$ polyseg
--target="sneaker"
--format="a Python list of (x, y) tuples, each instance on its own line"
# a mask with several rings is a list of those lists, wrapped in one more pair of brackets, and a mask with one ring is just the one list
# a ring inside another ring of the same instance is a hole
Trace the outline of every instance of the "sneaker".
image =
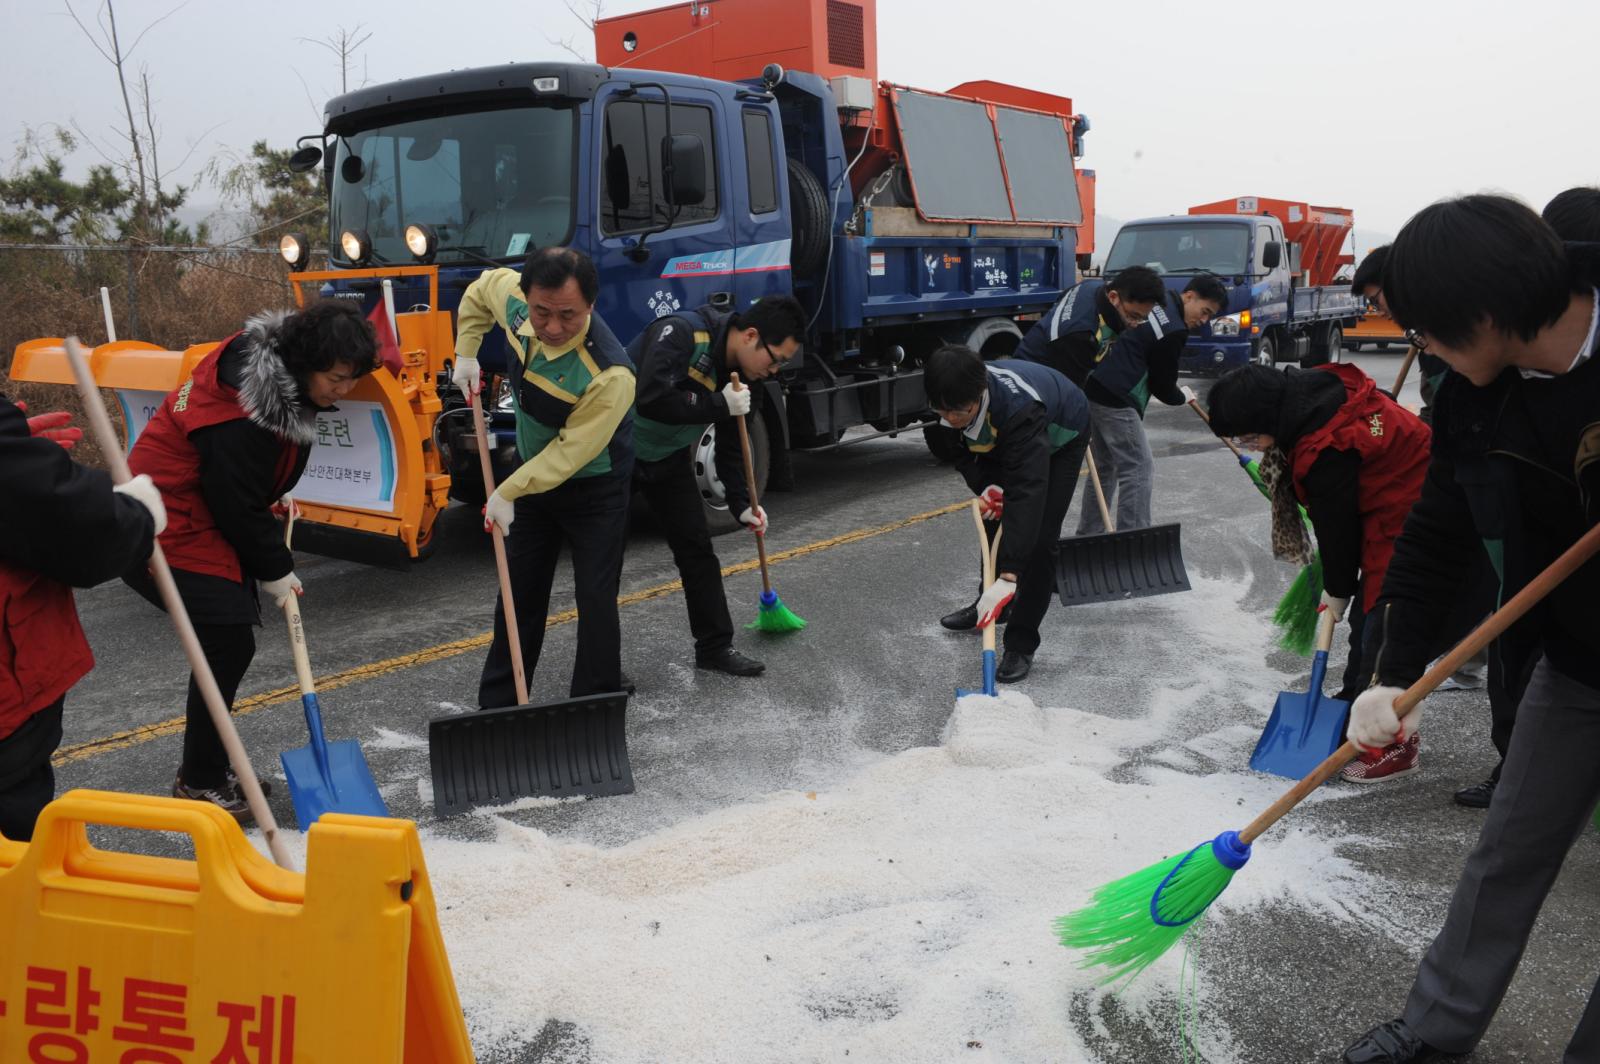
[(1340, 771), (1341, 778), (1348, 782), (1367, 784), (1384, 782), (1414, 772), (1420, 768), (1420, 735), (1415, 734), (1403, 743), (1393, 744), (1375, 754), (1361, 753), (1356, 760), (1349, 763)]
[[(243, 798), (243, 793), (239, 783), (239, 778), (231, 767), (227, 771), (226, 777), (229, 786)], [(270, 797), (272, 793), (272, 786), (271, 782), (258, 777), (257, 782), (264, 797)]]
[(1441, 1059), (1441, 1051), (1427, 1044), (1402, 1020), (1396, 1019), (1373, 1028), (1346, 1049), (1342, 1057), (1343, 1064), (1420, 1064)]
[(761, 675), (765, 668), (764, 664), (749, 657), (730, 647), (726, 647), (719, 650), (696, 655), (696, 667), (725, 673), (733, 676), (750, 677)]
[(243, 797), (230, 784), (222, 788), (203, 788), (191, 787), (183, 782), (180, 777), (175, 777), (171, 794), (176, 798), (213, 803), (242, 824), (253, 822), (253, 817)]
[(1025, 678), (1031, 670), (1032, 655), (1014, 651), (1006, 650), (996, 671), (996, 681), (1004, 683), (1016, 683)]
[(1490, 778), (1457, 791), (1452, 798), (1458, 804), (1469, 808), (1482, 809), (1488, 808), (1491, 803), (1493, 795), (1497, 785), (1497, 779)]

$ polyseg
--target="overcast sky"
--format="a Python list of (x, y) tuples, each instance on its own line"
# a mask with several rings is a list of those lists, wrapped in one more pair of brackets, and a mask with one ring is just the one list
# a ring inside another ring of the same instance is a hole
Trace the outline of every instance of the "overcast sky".
[[(1239, 195), (1279, 197), (1353, 209), (1359, 233), (1393, 234), (1413, 211), (1442, 196), (1488, 189), (1506, 191), (1539, 208), (1554, 193), (1575, 184), (1600, 184), (1600, 136), (1595, 136), (1595, 58), (1600, 29), (1597, 0), (1385, 0), (1234, 4), (1187, 0), (1052, 3), (1047, 0), (879, 0), (879, 78), (938, 90), (984, 77), (1069, 96), (1093, 124), (1083, 165), (1098, 171), (1098, 211), (1119, 219), (1183, 211), (1188, 205)], [(149, 66), (167, 166), (195, 149), (180, 176), (187, 179), (209, 158), (263, 138), (282, 146), (318, 127), (322, 102), (339, 88), (337, 60), (326, 49), (298, 38), (322, 39), (362, 23), (372, 34), (357, 58), (351, 87), (457, 67), (571, 57), (551, 40), (567, 40), (590, 57), (592, 37), (562, 1), (422, 3), (414, 0), (287, 0), (249, 4), (225, 0), (121, 0), (116, 7), (124, 44), (169, 12), (141, 41), (131, 59)], [(113, 149), (121, 102), (113, 73), (75, 26), (61, 0), (0, 0), (7, 46), (0, 70), (0, 133), (9, 152), (27, 127), (77, 124)], [(604, 0), (607, 16), (661, 5), (657, 0)], [(86, 149), (71, 161), (75, 177), (98, 157)], [(91, 24), (98, 0), (73, 3)], [(202, 187), (191, 200), (211, 204), (217, 193)]]

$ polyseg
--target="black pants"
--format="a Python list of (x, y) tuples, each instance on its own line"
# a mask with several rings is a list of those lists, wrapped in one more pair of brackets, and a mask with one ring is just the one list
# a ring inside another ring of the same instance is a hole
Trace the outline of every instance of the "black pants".
[(1368, 676), (1363, 663), (1363, 645), (1366, 614), (1363, 608), (1364, 594), (1364, 583), (1359, 581), (1349, 601), (1346, 617), (1349, 627), (1349, 651), (1341, 687), (1334, 697), (1346, 701), (1351, 701), (1364, 689)]
[[(578, 618), (577, 652), (569, 691), (573, 697), (620, 690), (620, 628), (617, 603), (617, 591), (626, 533), (630, 475), (610, 475), (601, 477), (575, 478), (548, 492), (524, 496), (515, 501), (515, 516), (506, 544), (509, 572), (525, 668), (530, 681), (541, 653), (555, 569), (564, 542), (571, 551)], [(506, 634), (503, 601), (497, 599), (493, 639), (480, 677), (479, 708), (496, 708), (517, 704), (509, 641)]]
[(51, 759), (62, 738), (63, 698), (34, 713), (9, 735), (0, 740), (0, 836), (12, 841), (30, 841), (39, 812), (54, 798), (54, 776)]
[(1050, 461), (1047, 492), (1041, 523), (1033, 550), (1018, 577), (1017, 589), (1003, 641), (1004, 650), (1031, 655), (1035, 653), (1041, 640), (1040, 627), (1057, 587), (1056, 575), (1061, 529), (1076, 488), (1088, 443), (1086, 438), (1080, 436), (1056, 451)]
[[(253, 581), (236, 582), (217, 576), (174, 569), (173, 576), (203, 652), (224, 701), (231, 713), (239, 684), (252, 661), (255, 649), (254, 629), (260, 622)], [(179, 778), (191, 788), (222, 788), (231, 766), (226, 751), (192, 672), (187, 690), (186, 721)], [(165, 609), (149, 572), (141, 565), (123, 576), (124, 581), (148, 601)]]
[(637, 461), (633, 480), (659, 522), (681, 577), (697, 656), (703, 656), (732, 646), (733, 627), (723, 586), (720, 562), (713, 548), (694, 474), (691, 449), (687, 447), (655, 462)]

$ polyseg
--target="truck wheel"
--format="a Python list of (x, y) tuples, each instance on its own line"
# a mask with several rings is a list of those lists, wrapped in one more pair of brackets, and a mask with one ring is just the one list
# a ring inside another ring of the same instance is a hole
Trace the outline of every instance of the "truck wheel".
[(925, 444), (932, 455), (941, 463), (952, 463), (962, 456), (966, 449), (957, 430), (938, 424), (924, 426), (923, 432)]
[(979, 354), (986, 362), (1012, 355), (1023, 339), (1023, 334), (1015, 322), (1008, 318), (996, 317), (981, 320), (973, 325), (961, 338), (959, 342)]
[(798, 160), (788, 156), (786, 160), (792, 227), (791, 267), (796, 276), (809, 277), (822, 269), (827, 256), (831, 234), (828, 199), (820, 181)]
[(1317, 328), (1313, 336), (1313, 343), (1308, 352), (1299, 362), (1301, 368), (1312, 368), (1337, 361), (1342, 344), (1342, 329), (1336, 322), (1328, 325)]
[[(717, 428), (713, 425), (706, 428), (693, 448), (692, 455), (696, 483), (700, 493), (708, 528), (712, 535), (720, 535), (740, 528), (737, 513), (730, 513), (726, 502), (724, 486), (718, 474), (714, 458)], [(762, 417), (750, 417), (747, 422), (751, 442), (752, 460), (758, 493), (764, 495), (767, 484), (770, 464), (770, 446), (767, 427)]]
[(1271, 335), (1263, 335), (1257, 343), (1253, 360), (1256, 364), (1269, 367), (1275, 367), (1277, 361), (1275, 341)]

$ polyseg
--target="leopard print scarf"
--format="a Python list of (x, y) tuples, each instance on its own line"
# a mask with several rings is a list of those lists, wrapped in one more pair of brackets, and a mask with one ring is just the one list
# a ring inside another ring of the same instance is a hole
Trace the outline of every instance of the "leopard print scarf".
[(1314, 548), (1306, 528), (1295, 493), (1287, 455), (1280, 447), (1273, 446), (1265, 449), (1260, 464), (1260, 475), (1269, 492), (1272, 512), (1271, 543), (1274, 557), (1301, 565), (1310, 564), (1314, 557)]

